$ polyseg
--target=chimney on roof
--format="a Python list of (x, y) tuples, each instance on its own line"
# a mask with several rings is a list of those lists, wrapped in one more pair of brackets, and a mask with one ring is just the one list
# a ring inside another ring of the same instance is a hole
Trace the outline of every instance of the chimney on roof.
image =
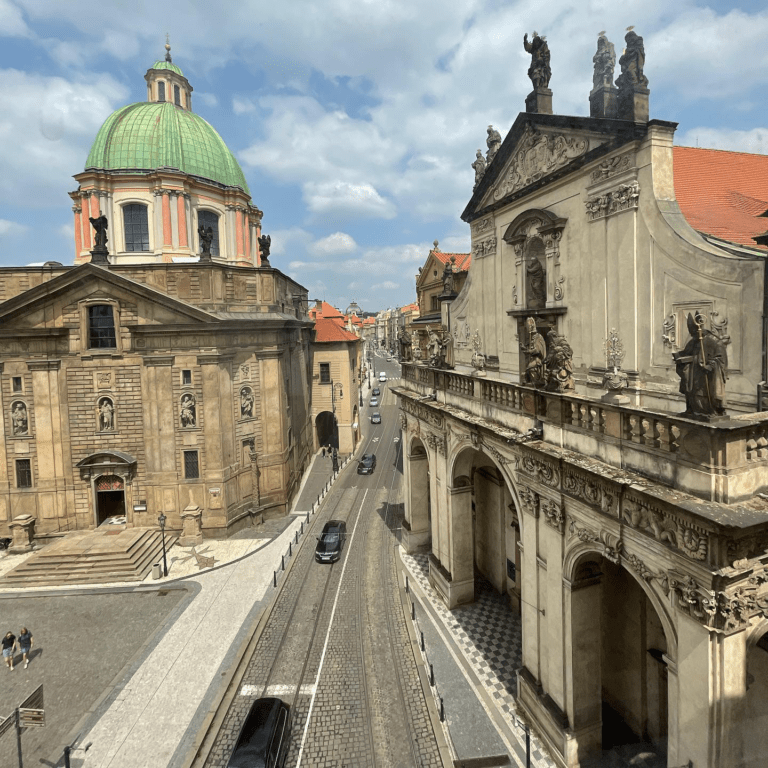
[(322, 300), (315, 300), (315, 307), (316, 311), (321, 311), (322, 309)]

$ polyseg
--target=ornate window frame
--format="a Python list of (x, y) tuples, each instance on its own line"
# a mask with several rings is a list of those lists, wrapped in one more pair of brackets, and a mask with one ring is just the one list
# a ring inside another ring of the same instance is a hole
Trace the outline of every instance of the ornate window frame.
[[(140, 198), (125, 198), (116, 203), (119, 210), (119, 216), (116, 216), (115, 229), (114, 237), (117, 242), (122, 244), (123, 250), (118, 251), (119, 254), (150, 254), (154, 252), (154, 227), (151, 225), (155, 218), (154, 211), (154, 204), (146, 199)], [(125, 208), (131, 205), (139, 205), (145, 207), (147, 216), (148, 244), (147, 250), (137, 251), (127, 249), (127, 245), (125, 223)], [(120, 230), (116, 231), (119, 225)]]
[[(108, 357), (106, 358), (123, 357), (123, 342), (121, 330), (121, 310), (119, 300), (107, 297), (91, 297), (78, 303), (80, 322), (80, 337), (81, 359), (85, 360), (90, 359)], [(97, 305), (108, 305), (112, 307), (116, 347), (89, 347), (89, 333), (90, 329), (89, 320), (89, 307)]]

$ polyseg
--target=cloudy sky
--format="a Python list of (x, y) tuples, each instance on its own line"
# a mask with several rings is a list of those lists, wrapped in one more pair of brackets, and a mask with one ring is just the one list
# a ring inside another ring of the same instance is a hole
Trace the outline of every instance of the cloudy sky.
[(472, 192), (475, 149), (485, 148), (486, 126), (493, 123), (504, 136), (520, 111), (531, 85), (526, 73), (530, 59), (521, 46), (524, 32), (546, 34), (550, 47), (555, 113), (587, 115), (597, 34), (604, 29), (619, 53), (629, 24), (644, 37), (652, 117), (679, 122), (677, 143), (768, 154), (768, 10), (761, 0), (726, 3), (658, 0), (513, 2), (498, 0), (239, 0), (170, 2), (137, 0), (0, 0), (0, 265), (16, 265), (51, 259), (71, 264), (75, 253), (69, 197), (99, 126), (114, 109), (146, 98), (145, 71), (164, 54), (165, 32), (170, 32), (173, 58), (194, 86), (194, 109), (217, 129), (242, 164), (255, 202), (264, 212), (264, 231), (273, 237), (272, 263), (309, 288), (311, 298), (322, 298), (344, 309), (353, 299), (370, 311), (408, 303), (415, 298), (414, 277), (435, 238), (444, 252), (469, 250), (469, 228), (458, 218)]

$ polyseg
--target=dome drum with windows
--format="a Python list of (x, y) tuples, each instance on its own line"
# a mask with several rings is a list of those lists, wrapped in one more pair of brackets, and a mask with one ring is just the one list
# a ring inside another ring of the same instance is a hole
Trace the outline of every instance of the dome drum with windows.
[(251, 201), (250, 192), (240, 165), (215, 129), (191, 110), (193, 89), (179, 67), (171, 61), (170, 45), (166, 44), (166, 60), (157, 62), (146, 72), (147, 101), (124, 106), (108, 117), (95, 137), (83, 171), (75, 176), (80, 188), (69, 193), (74, 203), (76, 263), (90, 261), (94, 235), (89, 219), (106, 214), (109, 224), (109, 263), (114, 264), (187, 262), (198, 259), (201, 249), (198, 227), (212, 228), (213, 236), (211, 251), (214, 261), (244, 266), (258, 266), (262, 213)]

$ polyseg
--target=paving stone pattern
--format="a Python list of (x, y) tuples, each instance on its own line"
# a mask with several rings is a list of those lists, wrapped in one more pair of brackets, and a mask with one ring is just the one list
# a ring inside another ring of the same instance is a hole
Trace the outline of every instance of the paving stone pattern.
[[(417, 580), (445, 628), (453, 637), (465, 658), (493, 700), (524, 749), (525, 739), (522, 730), (515, 726), (515, 716), (518, 711), (514, 698), (516, 691), (516, 671), (522, 664), (521, 647), (522, 630), (519, 616), (509, 609), (504, 597), (500, 595), (484, 580), (477, 578), (475, 582), (475, 603), (449, 611), (436, 596), (428, 580), (428, 556), (420, 554), (409, 555), (404, 552), (400, 555), (411, 576)], [(538, 768), (554, 768), (554, 763), (532, 732), (531, 746), (532, 764)]]

